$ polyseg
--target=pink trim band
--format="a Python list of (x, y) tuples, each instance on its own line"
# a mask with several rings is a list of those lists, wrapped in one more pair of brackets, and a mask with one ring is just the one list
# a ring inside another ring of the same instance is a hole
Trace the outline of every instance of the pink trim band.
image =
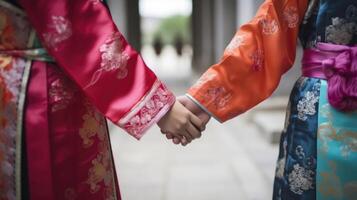
[(167, 87), (158, 80), (157, 80), (152, 87), (152, 88), (144, 98), (124, 117), (120, 120), (117, 124), (124, 129), (131, 135), (135, 137), (138, 141), (152, 125), (156, 123), (170, 110), (176, 99), (172, 92), (166, 88)]

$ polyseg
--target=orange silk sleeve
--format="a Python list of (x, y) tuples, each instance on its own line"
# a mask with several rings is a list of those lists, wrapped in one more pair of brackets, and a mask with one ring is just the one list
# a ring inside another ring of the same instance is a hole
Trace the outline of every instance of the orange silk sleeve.
[(218, 120), (222, 122), (230, 119), (246, 111), (256, 105), (270, 96), (276, 88), (282, 75), (293, 65), (295, 58), (297, 41), (300, 23), (302, 20), (308, 5), (308, 0), (266, 0), (259, 9), (255, 17), (251, 21), (240, 28), (226, 49), (220, 62), (214, 65), (207, 70), (194, 86), (189, 89), (188, 96)]

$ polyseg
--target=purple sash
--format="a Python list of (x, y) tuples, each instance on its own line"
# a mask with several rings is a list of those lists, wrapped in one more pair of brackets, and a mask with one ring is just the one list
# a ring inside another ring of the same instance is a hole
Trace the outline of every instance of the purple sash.
[(304, 56), (302, 61), (303, 65), (302, 70), (303, 76), (324, 79), (328, 81), (328, 99), (330, 104), (335, 108), (341, 111), (353, 111), (357, 109), (357, 46), (351, 47), (342, 45), (338, 45), (323, 43), (318, 43), (316, 48), (310, 49), (306, 49), (304, 52)]

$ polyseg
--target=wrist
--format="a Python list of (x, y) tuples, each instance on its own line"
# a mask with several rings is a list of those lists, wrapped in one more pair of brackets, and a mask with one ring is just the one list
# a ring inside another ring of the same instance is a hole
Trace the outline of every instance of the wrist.
[(200, 111), (202, 111), (201, 115), (204, 115), (210, 118), (212, 117), (217, 120), (217, 121), (222, 123), (223, 122), (211, 112), (202, 104), (192, 96), (186, 92), (185, 97), (191, 101), (189, 102), (193, 102), (194, 105), (198, 107)]

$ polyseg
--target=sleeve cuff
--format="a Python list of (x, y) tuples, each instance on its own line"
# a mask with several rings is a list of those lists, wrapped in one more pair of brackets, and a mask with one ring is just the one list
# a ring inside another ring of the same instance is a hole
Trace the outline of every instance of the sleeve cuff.
[(152, 88), (142, 99), (137, 105), (133, 107), (131, 111), (116, 124), (127, 132), (134, 137), (139, 140), (152, 125), (156, 123), (170, 110), (176, 99), (174, 95), (161, 81), (157, 80), (152, 87)]
[(223, 123), (222, 121), (211, 112), (197, 100), (192, 96), (190, 94), (186, 94), (187, 97), (191, 100), (199, 107), (208, 114), (219, 122), (222, 123)]

